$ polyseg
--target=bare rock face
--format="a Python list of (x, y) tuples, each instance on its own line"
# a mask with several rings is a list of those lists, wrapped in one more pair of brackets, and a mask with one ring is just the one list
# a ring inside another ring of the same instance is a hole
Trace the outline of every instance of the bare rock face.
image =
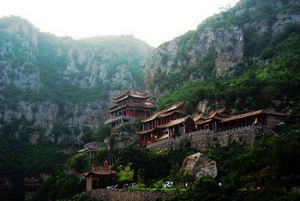
[[(164, 73), (168, 76), (177, 73), (181, 73), (188, 66), (197, 66), (198, 63), (208, 55), (211, 50), (215, 51), (216, 57), (214, 62), (215, 64), (215, 71), (217, 76), (223, 76), (228, 72), (229, 68), (234, 67), (240, 62), (242, 61), (244, 54), (244, 45), (242, 29), (236, 26), (231, 26), (227, 28), (220, 28), (216, 30), (212, 28), (208, 27), (197, 33), (197, 38), (196, 42), (189, 40), (188, 45), (183, 43), (179, 37), (169, 42), (162, 45), (153, 51), (152, 54), (145, 64), (143, 70), (145, 87), (146, 91), (150, 93), (152, 97), (158, 98), (161, 97), (168, 92), (168, 89), (160, 90), (160, 82), (155, 82), (156, 79)], [(201, 79), (202, 75), (198, 78), (192, 76), (186, 81)], [(197, 70), (202, 69), (198, 65)]]
[[(247, 48), (249, 30), (253, 31), (258, 41), (266, 34), (272, 33), (272, 37), (277, 33), (283, 30), (286, 25), (290, 23), (300, 24), (300, 14), (293, 12), (281, 12), (280, 10), (287, 6), (300, 4), (299, 0), (280, 1), (278, 0), (268, 2), (276, 15), (277, 19), (270, 23), (267, 18), (255, 18), (258, 13), (264, 14), (260, 8), (260, 4), (249, 6), (245, 0), (241, 0), (235, 7), (227, 11), (227, 16), (222, 13), (213, 16), (198, 26), (197, 30), (188, 32), (185, 34), (161, 45), (153, 51), (149, 58), (146, 62), (143, 69), (145, 88), (146, 92), (149, 92), (152, 98), (157, 99), (161, 98), (166, 94), (184, 84), (205, 79), (206, 75), (212, 75), (219, 77), (227, 75), (238, 66), (245, 63), (250, 59), (258, 65), (266, 65), (268, 61), (258, 58), (256, 54), (249, 56), (245, 48)], [(242, 23), (226, 23), (229, 16), (240, 18), (246, 17), (250, 19)], [(210, 68), (204, 67), (203, 61), (210, 61)], [(183, 81), (177, 78), (181, 78)]]
[(189, 173), (194, 177), (198, 178), (207, 176), (216, 177), (218, 172), (217, 171), (216, 162), (207, 157), (199, 152), (198, 153), (188, 156), (184, 161), (182, 167), (185, 171), (185, 173)]
[[(41, 32), (30, 23), (24, 19), (13, 17), (0, 18), (0, 29), (1, 33), (0, 44), (0, 135), (5, 128), (18, 122), (18, 128), (11, 131), (14, 136), (28, 138), (34, 144), (41, 140), (54, 140), (58, 142), (58, 139), (78, 140), (82, 134), (90, 130), (94, 130), (105, 120), (107, 105), (111, 104), (111, 98), (129, 89), (143, 90), (143, 84), (142, 67), (153, 48), (132, 36), (109, 36), (97, 37), (75, 40), (69, 37), (59, 37)], [(17, 131), (27, 126), (31, 127), (32, 132), (23, 134)], [(80, 91), (88, 91), (84, 97)]]

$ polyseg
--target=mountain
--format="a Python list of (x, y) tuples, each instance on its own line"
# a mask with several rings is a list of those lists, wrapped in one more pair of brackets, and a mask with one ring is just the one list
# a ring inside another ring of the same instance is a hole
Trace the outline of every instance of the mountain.
[[(145, 89), (163, 108), (177, 101), (186, 101), (190, 113), (197, 111), (206, 112), (213, 107), (226, 106), (235, 111), (250, 110), (260, 108), (274, 108), (274, 102), (282, 107), (274, 109), (280, 110), (291, 108), (291, 106), (281, 104), (285, 101), (294, 101), (293, 105), (297, 105), (299, 96), (297, 92), (299, 85), (298, 59), (299, 53), (298, 49), (299, 43), (300, 1), (296, 0), (240, 0), (235, 6), (207, 19), (199, 25), (195, 31), (190, 31), (185, 34), (159, 46), (150, 56), (144, 66)], [(284, 60), (292, 63), (283, 65)], [(262, 99), (256, 102), (258, 98)]]
[[(24, 200), (24, 178), (36, 177), (44, 181), (36, 200), (72, 199), (72, 196), (84, 192), (85, 182), (66, 171), (70, 159), (81, 147), (75, 144), (81, 134), (86, 133), (87, 141), (91, 140), (92, 131), (98, 127), (105, 117), (106, 108), (112, 97), (131, 88), (148, 91), (162, 110), (175, 103), (185, 101), (185, 114), (204, 113), (223, 107), (237, 114), (260, 109), (268, 109), (289, 113), (286, 126), (291, 130), (270, 138), (263, 136), (259, 137), (253, 146), (242, 147), (233, 141), (229, 146), (221, 149), (211, 149), (207, 154), (213, 156), (220, 168), (218, 179), (214, 181), (210, 179), (197, 181), (193, 187), (173, 199), (189, 200), (205, 198), (209, 195), (225, 200), (241, 200), (254, 197), (263, 200), (299, 200), (299, 194), (292, 193), (295, 199), (285, 197), (293, 189), (299, 188), (299, 164), (294, 165), (299, 156), (300, 92), (300, 0), (241, 0), (237, 5), (209, 18), (199, 25), (197, 30), (189, 32), (154, 49), (131, 36), (116, 36), (96, 37), (77, 40), (67, 37), (59, 37), (41, 32), (26, 20), (13, 16), (0, 19), (0, 179), (0, 196), (2, 200)], [(113, 156), (118, 155), (118, 163), (124, 166), (132, 162), (142, 182), (148, 180), (150, 185), (168, 175), (176, 177), (183, 159), (193, 151), (187, 143), (182, 148), (165, 152), (158, 150), (152, 152), (148, 150), (130, 146), (122, 150), (110, 150)], [(110, 136), (123, 138), (131, 130), (126, 123), (123, 129), (119, 128)], [(77, 167), (85, 168), (90, 161), (82, 155), (78, 159)], [(254, 190), (240, 191), (247, 186), (260, 185), (266, 183), (262, 190)], [(221, 181), (223, 188), (216, 185)], [(52, 179), (45, 180), (50, 174)], [(156, 174), (161, 170), (163, 174)]]
[(19, 17), (12, 16), (0, 18), (0, 100), (1, 104), (0, 111), (0, 129), (6, 135), (14, 135), (24, 139), (29, 139), (35, 143), (40, 140), (47, 139), (53, 140), (70, 139), (77, 139), (79, 134), (96, 128), (106, 118), (106, 109), (112, 97), (126, 90), (133, 88), (140, 90), (144, 89), (142, 68), (145, 62), (153, 48), (129, 35), (96, 37), (75, 40), (69, 37), (57, 37), (51, 34), (41, 32), (29, 22)]

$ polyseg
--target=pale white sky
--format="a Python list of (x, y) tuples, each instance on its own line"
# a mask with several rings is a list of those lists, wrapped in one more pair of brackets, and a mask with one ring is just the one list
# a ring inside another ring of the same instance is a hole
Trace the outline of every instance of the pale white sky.
[(69, 36), (76, 39), (95, 36), (116, 35), (126, 35), (130, 34), (152, 46), (156, 47), (163, 43), (171, 40), (185, 33), (190, 30), (195, 30), (200, 23), (208, 17), (220, 12), (221, 7), (233, 6), (240, 0), (0, 0), (0, 17), (14, 15), (19, 16), (29, 21), (42, 32), (48, 32), (58, 36)]

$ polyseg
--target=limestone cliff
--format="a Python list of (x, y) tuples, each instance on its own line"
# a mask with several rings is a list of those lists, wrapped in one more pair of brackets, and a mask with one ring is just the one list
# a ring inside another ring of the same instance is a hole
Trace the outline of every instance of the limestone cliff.
[[(105, 119), (107, 106), (110, 102), (111, 97), (131, 88), (143, 90), (143, 81), (142, 66), (152, 50), (150, 46), (130, 36), (117, 36), (97, 37), (75, 40), (69, 37), (57, 37), (53, 35), (41, 32), (26, 20), (13, 16), (0, 19), (0, 103), (0, 133), (8, 134), (19, 136), (23, 134), (18, 131), (30, 126), (31, 130), (29, 137), (33, 143), (44, 138), (53, 140), (70, 139), (77, 139), (80, 134), (88, 130), (95, 129)], [(19, 129), (8, 129), (14, 127)]]
[(281, 0), (263, 1), (249, 0), (242, 0), (233, 7), (207, 19), (198, 26), (197, 30), (189, 32), (162, 45), (155, 49), (147, 61), (144, 66), (144, 79), (146, 91), (150, 93), (152, 97), (158, 98), (184, 84), (214, 76), (223, 76), (232, 71), (240, 64), (252, 65), (253, 63), (257, 65), (262, 65), (269, 61), (264, 59), (265, 52), (261, 52), (264, 41), (267, 37), (271, 38), (277, 33), (283, 30), (284, 26), (290, 23), (300, 23), (300, 14), (296, 11), (299, 6), (300, 1), (296, 0), (283, 1)]

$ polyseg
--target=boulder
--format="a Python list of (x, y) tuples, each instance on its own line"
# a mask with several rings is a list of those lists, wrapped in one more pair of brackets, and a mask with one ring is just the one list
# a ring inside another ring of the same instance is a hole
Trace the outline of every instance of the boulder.
[(217, 171), (216, 162), (212, 160), (203, 154), (202, 155), (199, 151), (198, 153), (196, 153), (187, 157), (184, 161), (182, 167), (183, 168), (185, 173), (188, 173), (197, 178), (202, 177), (209, 176), (213, 177), (213, 178), (217, 176)]

